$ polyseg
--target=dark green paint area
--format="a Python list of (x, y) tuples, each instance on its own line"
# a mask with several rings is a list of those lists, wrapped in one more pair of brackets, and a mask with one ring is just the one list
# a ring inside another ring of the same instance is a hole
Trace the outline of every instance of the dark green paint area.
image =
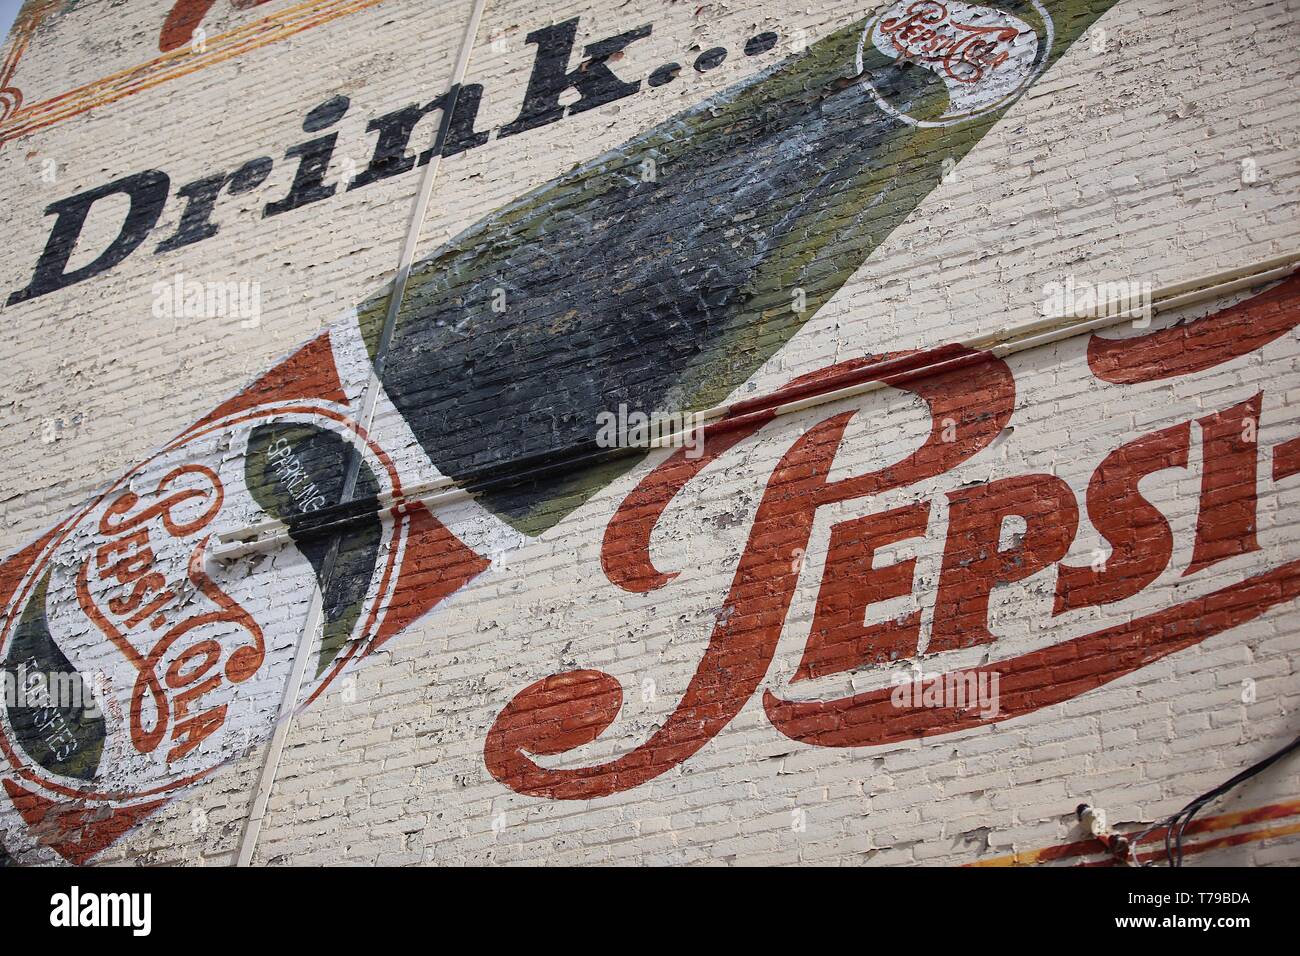
[[(881, 111), (862, 81), (866, 76), (888, 101), (919, 117), (940, 117), (949, 106), (946, 86), (934, 70), (865, 51), (863, 77), (857, 77), (856, 50), (867, 20), (842, 29), (755, 78), (745, 81), (516, 200), (458, 236), (414, 267), (383, 369), (384, 387), (439, 470), (462, 483), (509, 462), (594, 447), (598, 414), (620, 408), (649, 413), (699, 409), (719, 403), (789, 340), (834, 294), (941, 180), (944, 159), (959, 160), (983, 137), (1007, 107), (955, 126), (911, 126)], [(637, 461), (630, 457), (591, 468), (477, 491), (479, 500), (522, 531), (537, 535)], [(1114, 1), (1049, 3), (1056, 31), (1055, 49), (1037, 51), (1051, 63)], [(380, 295), (361, 308), (362, 328), (374, 358), (388, 299)], [(1045, 38), (1043, 22), (1028, 2), (994, 3), (1032, 26)], [(793, 307), (802, 289), (803, 309)]]
[[(11, 639), (3, 668), (6, 694), (12, 689), (15, 696), (5, 701), (17, 744), (35, 764), (54, 774), (84, 781), (93, 781), (98, 770), (106, 734), (105, 725), (90, 687), (61, 651), (49, 632), (46, 610), (47, 572), (25, 607)], [(27, 685), (26, 701), (17, 695), (23, 681)], [(23, 702), (36, 706), (16, 706)]]
[[(274, 424), (257, 427), (250, 436), (245, 462), (245, 481), (255, 501), (269, 515), (288, 524), (291, 539), (310, 562), (323, 592), (324, 627), (323, 642), (316, 673), (318, 677), (341, 651), (357, 623), (378, 558), (382, 533), (379, 518), (372, 512), (348, 522), (340, 534), (311, 530), (305, 518), (315, 511), (341, 504), (352, 447), (335, 433), (306, 424)], [(352, 500), (374, 499), (380, 489), (371, 469), (362, 462)], [(332, 547), (338, 547), (331, 569), (329, 555)]]

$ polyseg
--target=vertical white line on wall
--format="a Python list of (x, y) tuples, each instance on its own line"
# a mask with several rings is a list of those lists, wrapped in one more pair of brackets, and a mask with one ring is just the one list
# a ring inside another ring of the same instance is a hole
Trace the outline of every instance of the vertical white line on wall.
[[(487, 0), (474, 0), (446, 97), (432, 156), (423, 174), (404, 240), (388, 304), (387, 312), (368, 383), (364, 391), (359, 419), (364, 429), (369, 432), (373, 421), (388, 346), (427, 214), (442, 157), (441, 153), (454, 111), (458, 92), (464, 80)], [(252, 803), (237, 855), (236, 866), (250, 866), (298, 701), (314, 637), (322, 625), (324, 580), (312, 597), (296, 650), (293, 665), (254, 793)], [(345, 486), (343, 500), (351, 497), (351, 488)]]

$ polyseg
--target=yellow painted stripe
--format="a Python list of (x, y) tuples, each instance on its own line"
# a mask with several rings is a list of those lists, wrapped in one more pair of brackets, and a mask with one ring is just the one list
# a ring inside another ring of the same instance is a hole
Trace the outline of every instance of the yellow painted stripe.
[(204, 52), (196, 53), (186, 46), (161, 55), (143, 64), (107, 76), (78, 88), (17, 110), (0, 126), (0, 144), (51, 126), (87, 111), (186, 76), (319, 26), (378, 5), (385, 0), (309, 0), (303, 3), (209, 39)]
[[(1212, 833), (1235, 828), (1258, 820), (1263, 813), (1266, 819), (1284, 818), (1300, 813), (1300, 800), (1281, 804), (1222, 814), (1197, 821), (1197, 833)], [(1193, 854), (1224, 846), (1231, 846), (1300, 833), (1300, 822), (1280, 826), (1264, 827), (1235, 834), (1197, 841), (1184, 846), (1184, 854)], [(963, 865), (970, 868), (1031, 866), (1074, 844), (1061, 844), (1028, 851), (1019, 851), (985, 860), (974, 861)], [(1165, 851), (1161, 848), (1138, 852), (1138, 858), (1143, 861), (1162, 858)], [(1066, 855), (1081, 859), (1101, 855), (1105, 852), (1099, 848)]]

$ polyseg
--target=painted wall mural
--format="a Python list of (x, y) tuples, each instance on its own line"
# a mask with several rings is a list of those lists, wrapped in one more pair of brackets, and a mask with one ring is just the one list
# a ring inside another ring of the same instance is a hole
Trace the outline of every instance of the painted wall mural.
[[(29, 701), (0, 715), (4, 791), (40, 841), (81, 864), (167, 800), (267, 737), (289, 680), (305, 620), (283, 612), (278, 593), (313, 593), (319, 616), (299, 706), (529, 538), (548, 530), (644, 457), (597, 443), (597, 414), (620, 405), (648, 413), (706, 408), (723, 402), (819, 310), (1007, 110), (1113, 4), (1113, 0), (1031, 0), (977, 4), (900, 0), (506, 205), (417, 263), (391, 323), (387, 288), (372, 296), (0, 567), (0, 657), (7, 680), (41, 695), (29, 676), (54, 673), (108, 702), (100, 709)], [(863, 356), (802, 377), (707, 428), (702, 458), (676, 453), (651, 470), (607, 521), (600, 558), (608, 580), (634, 594), (669, 587), (676, 573), (650, 559), (650, 538), (662, 513), (705, 467), (758, 435), (783, 400), (872, 380), (915, 394), (929, 409), (933, 432), (914, 453), (854, 478), (829, 479), (853, 412), (826, 417), (791, 444), (769, 477), (727, 600), (691, 683), (668, 721), (634, 751), (588, 768), (546, 769), (535, 760), (593, 742), (620, 713), (620, 682), (596, 669), (561, 672), (518, 691), (485, 736), (482, 756), (491, 775), (516, 792), (546, 799), (591, 799), (634, 788), (691, 758), (757, 694), (786, 619), (817, 509), (960, 470), (1016, 418), (1014, 366), (988, 352), (944, 345), (926, 352)], [(912, 537), (946, 537), (930, 653), (994, 644), (986, 619), (991, 588), (1057, 565), (1056, 612), (1114, 602), (1141, 592), (1172, 560), (1167, 523), (1137, 487), (1145, 474), (1189, 465), (1192, 423), (1119, 437), (1082, 500), (1051, 474), (1024, 474), (950, 493), (946, 529), (931, 520), (930, 501), (837, 525), (796, 681), (890, 662), (917, 650), (919, 617), (864, 627), (864, 607), (913, 590), (909, 566), (872, 567), (875, 549)], [(1243, 582), (1041, 650), (954, 673), (962, 681), (997, 672), (1003, 684), (997, 713), (900, 705), (891, 687), (826, 702), (762, 695), (774, 731), (813, 747), (864, 747), (1007, 720), (1086, 692), (1300, 595), (1300, 567), (1292, 560)], [(141, 253), (172, 190), (166, 173), (148, 169), (50, 205), (51, 233), (13, 307), (107, 272), (132, 254), (159, 256), (212, 235), (219, 196), (256, 189), (273, 162), (260, 156), (177, 189), (184, 211), (177, 233)], [(1120, 341), (1095, 336), (1086, 355), (1092, 375), (1115, 386), (1196, 375), (1258, 349), (1300, 324), (1300, 284), (1295, 279), (1192, 323)], [(1191, 577), (1252, 548), (1258, 444), (1241, 441), (1242, 422), (1262, 415), (1261, 398), (1198, 417), (1206, 462)], [(582, 78), (567, 73), (576, 20), (529, 33), (536, 54), (522, 110), (501, 137), (560, 120), (559, 96), (576, 84), (584, 111), (637, 92), (610, 69), (610, 57), (650, 33), (649, 25), (589, 46)], [(437, 149), (448, 155), (483, 143), (475, 124), (481, 87), (467, 86), (442, 99), (375, 118), (376, 153), (352, 189), (428, 162), (407, 152), (416, 123), (441, 113)], [(334, 195), (325, 179), (346, 97), (310, 111), (290, 193), (264, 207), (269, 217)], [(88, 265), (67, 268), (90, 207), (110, 195), (131, 201), (120, 235)], [(1063, 564), (1083, 507), (1115, 550), (1106, 571)], [(183, 45), (214, 3), (180, 0), (159, 38), (163, 52)], [(1272, 481), (1300, 473), (1300, 436), (1272, 449)], [(467, 495), (443, 509), (421, 503), (424, 490), (446, 477)], [(1025, 521), (1018, 543), (998, 543), (1003, 517)], [(372, 372), (381, 385), (372, 422), (362, 411)], [(499, 291), (523, 310), (494, 310)]]
[[(178, 0), (169, 12), (161, 30), (158, 46), (159, 50), (165, 53), (192, 42), (204, 19), (216, 4), (218, 0)], [(231, 5), (238, 10), (248, 10), (262, 5), (269, 0), (231, 0)]]
[(24, 57), (38, 31), (68, 15), (77, 14), (94, 5), (81, 0), (26, 0), (13, 28), (0, 65), (0, 145), (114, 103), (164, 83), (179, 81), (196, 73), (375, 6), (384, 0), (310, 0), (270, 9), (264, 16), (255, 16), (269, 0), (231, 0), (228, 9), (248, 13), (247, 19), (220, 33), (203, 26), (212, 16), (215, 0), (149, 0), (158, 4), (156, 56), (144, 61), (124, 63), (121, 69), (105, 70), (101, 64), (79, 60), (59, 64), (61, 87), (36, 96), (30, 93), (29, 82), (48, 81), (48, 76), (29, 77)]

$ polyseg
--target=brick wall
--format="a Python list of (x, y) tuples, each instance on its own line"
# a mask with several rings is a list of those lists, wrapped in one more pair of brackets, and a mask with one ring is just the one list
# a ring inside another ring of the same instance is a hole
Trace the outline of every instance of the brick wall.
[[(1080, 803), (1101, 807), (1118, 832), (1140, 832), (1297, 734), (1296, 536), (1300, 294), (1291, 279), (994, 356), (952, 346), (1041, 319), (1051, 283), (1123, 281), (1158, 287), (1297, 251), (1300, 116), (1295, 108), (1297, 3), (1211, 0), (1023, 3), (947, 13), (1020, 30), (957, 62), (975, 96), (966, 117), (938, 59), (901, 67), (858, 39), (914, 37), (855, 3), (484, 3), (462, 84), (453, 84), (473, 2), (190, 3), (28, 2), (7, 50), (1, 127), (5, 388), (0, 393), (0, 592), (11, 686), (31, 659), (100, 688), (99, 717), (82, 707), (7, 707), (0, 840), (12, 861), (212, 865), (298, 863), (1069, 863), (1103, 858), (1075, 817)], [(1290, 759), (1206, 809), (1188, 864), (1287, 864), (1300, 856), (1300, 766)], [(692, 458), (683, 448), (618, 455), (595, 441), (599, 412), (697, 410), (746, 401)], [(128, 178), (145, 221), (139, 244), (106, 269), (93, 262), (129, 220), (126, 193), (104, 195), (77, 224), (68, 201)], [(926, 704), (917, 673), (983, 675), (998, 708)], [(256, 308), (176, 307), (221, 285)], [(239, 535), (274, 518), (269, 538), (236, 553)], [(811, 402), (769, 414), (796, 380)], [(414, 263), (400, 303), (389, 303), (395, 275)], [(832, 384), (887, 383), (838, 398)], [(338, 505), (352, 469), (358, 506)], [(456, 110), (422, 109), (453, 90)]]

